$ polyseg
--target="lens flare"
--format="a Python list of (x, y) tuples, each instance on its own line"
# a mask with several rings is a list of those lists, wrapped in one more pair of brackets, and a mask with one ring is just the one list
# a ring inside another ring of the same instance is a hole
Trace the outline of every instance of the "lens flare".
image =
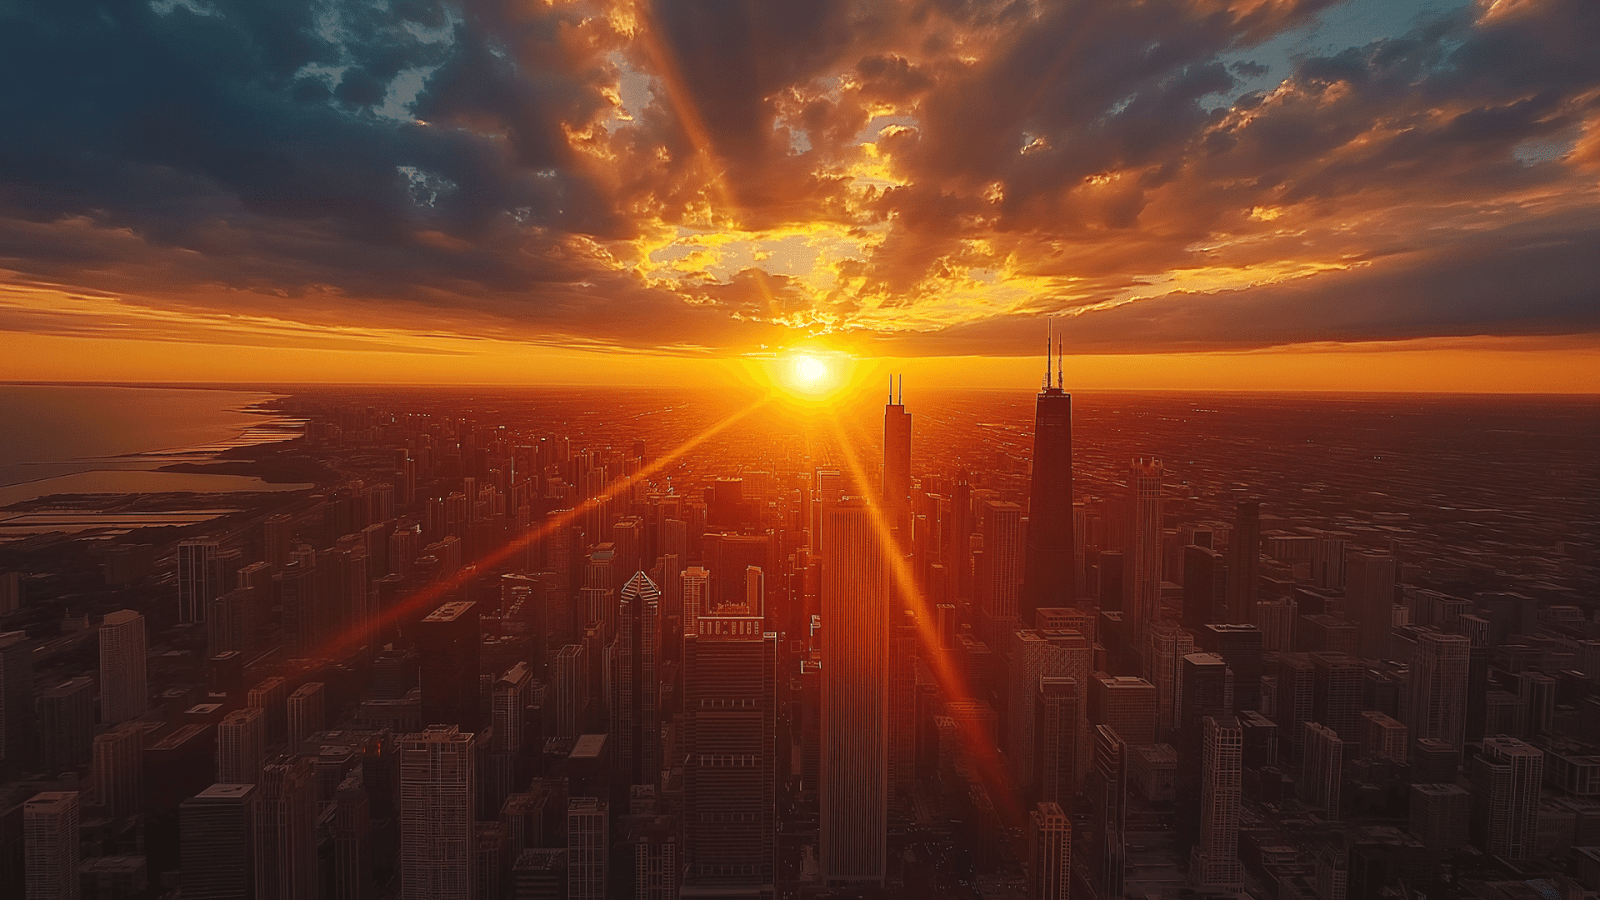
[(802, 384), (815, 384), (820, 382), (828, 376), (828, 368), (826, 364), (814, 357), (802, 355), (796, 357), (793, 361), (793, 370), (797, 381)]

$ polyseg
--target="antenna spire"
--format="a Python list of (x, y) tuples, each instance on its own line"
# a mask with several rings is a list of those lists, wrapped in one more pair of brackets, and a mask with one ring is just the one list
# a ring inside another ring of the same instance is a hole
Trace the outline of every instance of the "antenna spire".
[(903, 406), (903, 373), (899, 375), (898, 404)]
[(1063, 342), (1061, 338), (1057, 336), (1057, 363), (1056, 372), (1058, 389), (1064, 389), (1063, 381), (1064, 375)]
[(1052, 339), (1052, 321), (1050, 317), (1047, 317), (1047, 329), (1046, 356), (1047, 368), (1044, 380), (1044, 388), (1048, 390), (1051, 383), (1051, 356), (1050, 352)]
[(887, 403), (889, 405), (894, 405), (894, 377), (891, 373), (888, 377), (889, 379), (889, 389)]

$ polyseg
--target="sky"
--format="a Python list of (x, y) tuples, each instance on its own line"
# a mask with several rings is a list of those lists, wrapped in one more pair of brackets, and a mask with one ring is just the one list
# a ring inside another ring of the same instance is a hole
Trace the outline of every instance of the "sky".
[(1600, 391), (1600, 5), (1591, 0), (924, 0), (900, 3), (701, 0), (619, 3), (510, 0), (23, 2), (0, 6), (0, 298), (0, 380), (565, 383), (716, 383), (803, 353), (947, 386), (1015, 387), (1038, 383), (1048, 317), (1073, 388)]

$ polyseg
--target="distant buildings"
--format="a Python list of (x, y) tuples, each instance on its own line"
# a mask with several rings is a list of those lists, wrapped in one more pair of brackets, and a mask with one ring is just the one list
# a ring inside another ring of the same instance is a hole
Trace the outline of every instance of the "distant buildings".
[(148, 707), (148, 690), (146, 684), (146, 638), (144, 617), (131, 610), (122, 610), (105, 616), (99, 631), (101, 721), (111, 724), (127, 721), (144, 713)]

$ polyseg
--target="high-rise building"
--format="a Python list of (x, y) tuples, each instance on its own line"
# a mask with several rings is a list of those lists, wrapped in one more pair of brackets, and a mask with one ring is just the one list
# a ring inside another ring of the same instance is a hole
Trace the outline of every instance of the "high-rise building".
[(607, 900), (609, 857), (609, 810), (605, 801), (592, 797), (574, 797), (569, 800), (567, 812), (567, 900)]
[(454, 725), (434, 725), (421, 732), (399, 738), (401, 873), (401, 900), (469, 900), (473, 883), (470, 870), (474, 842), (475, 767), (476, 735), (462, 732)]
[(207, 655), (212, 656), (231, 651), (244, 652), (250, 639), (252, 626), (252, 605), (257, 601), (249, 588), (238, 587), (221, 593), (207, 601), (207, 612), (205, 618), (207, 637)]
[(1262, 634), (1262, 650), (1268, 652), (1289, 652), (1293, 646), (1293, 633), (1296, 611), (1295, 602), (1287, 598), (1278, 600), (1260, 601), (1255, 604), (1253, 621)]
[(612, 697), (609, 705), (616, 762), (630, 778), (629, 784), (653, 783), (658, 779), (661, 767), (659, 685), (657, 666), (660, 644), (660, 594), (654, 583), (642, 572), (635, 572), (623, 587), (620, 595), (619, 630), (613, 654), (615, 669), (611, 677)]
[(1444, 740), (1460, 752), (1465, 742), (1465, 710), (1467, 699), (1470, 640), (1464, 636), (1420, 629), (1417, 633), (1417, 647), (1409, 678), (1408, 725), (1412, 739), (1432, 738)]
[(265, 710), (257, 708), (244, 708), (229, 712), (217, 726), (217, 782), (224, 784), (254, 784), (258, 782), (264, 761), (266, 743)]
[(315, 780), (315, 762), (309, 757), (280, 755), (265, 763), (258, 784), (254, 848), (256, 900), (296, 900), (317, 895), (317, 830), (318, 808)]
[(1243, 732), (1236, 718), (1207, 716), (1203, 722), (1203, 744), (1200, 827), (1198, 840), (1192, 850), (1190, 872), (1197, 886), (1239, 889), (1243, 876), (1238, 846), (1242, 796), (1242, 764)]
[(1303, 770), (1301, 781), (1301, 794), (1307, 804), (1324, 809), (1327, 821), (1337, 821), (1341, 814), (1341, 791), (1345, 744), (1335, 730), (1317, 722), (1306, 722), (1305, 726)]
[(1060, 805), (1054, 802), (1040, 802), (1030, 814), (1028, 889), (1028, 900), (1069, 900), (1072, 875), (1071, 856), (1072, 829), (1071, 822)]
[(911, 537), (910, 530), (912, 417), (906, 410), (903, 400), (903, 375), (900, 396), (897, 402), (892, 392), (884, 412), (883, 477), (882, 491), (885, 513), (888, 517), (890, 526), (896, 529), (902, 546), (909, 546)]
[(1345, 589), (1348, 614), (1358, 625), (1358, 654), (1366, 659), (1387, 657), (1395, 594), (1397, 567), (1395, 558), (1386, 552), (1350, 552), (1346, 554)]
[(1126, 828), (1128, 773), (1128, 745), (1112, 727), (1097, 724), (1094, 729), (1094, 764), (1089, 781), (1088, 795), (1090, 802), (1093, 827), (1100, 853), (1099, 865), (1093, 870), (1095, 894), (1100, 897), (1114, 898), (1123, 896), (1126, 862)]
[(1151, 623), (1160, 618), (1161, 548), (1163, 529), (1162, 480), (1164, 470), (1159, 460), (1141, 458), (1134, 461), (1130, 467), (1127, 488), (1131, 532), (1129, 536), (1127, 566), (1124, 581), (1124, 620), (1129, 634), (1144, 634)]
[(254, 859), (255, 819), (258, 788), (255, 784), (217, 783), (179, 804), (182, 897), (198, 900), (250, 900), (254, 895)]
[[(40, 692), (37, 706), (38, 716), (39, 760), (46, 770), (58, 772), (77, 768), (89, 762), (94, 734), (93, 679), (81, 675)], [(3, 664), (0, 664), (0, 679), (4, 679)]]
[(1037, 774), (1034, 769), (1036, 711), (1033, 700), (1042, 676), (1066, 677), (1072, 674), (1068, 670), (1068, 642), (1065, 632), (1043, 633), (1033, 629), (1010, 631), (1009, 638), (1011, 664), (1009, 668), (1010, 684), (1006, 691), (1009, 709), (1006, 747), (1019, 786), (1030, 791), (1035, 785)]
[(1410, 790), (1408, 831), (1428, 849), (1452, 851), (1465, 847), (1469, 840), (1469, 826), (1472, 816), (1473, 795), (1455, 784), (1412, 784)]
[(1079, 726), (1083, 718), (1079, 701), (1081, 693), (1078, 680), (1069, 677), (1043, 676), (1038, 679), (1034, 697), (1034, 735), (1033, 768), (1038, 784), (1038, 795), (1041, 801), (1069, 803), (1075, 791)]
[(1259, 501), (1243, 500), (1237, 503), (1235, 525), (1229, 539), (1229, 551), (1227, 585), (1227, 603), (1230, 623), (1243, 623), (1248, 621), (1256, 603), (1260, 580), (1261, 533)]
[(106, 615), (99, 630), (101, 721), (110, 724), (119, 723), (143, 714), (148, 707), (148, 692), (146, 678), (146, 638), (144, 617), (131, 610), (120, 610)]
[(1215, 654), (1198, 652), (1183, 657), (1180, 680), (1181, 690), (1181, 711), (1177, 747), (1179, 754), (1178, 778), (1180, 787), (1191, 793), (1202, 784), (1203, 776), (1200, 766), (1203, 758), (1204, 720), (1209, 717), (1231, 720), (1232, 712), (1231, 674), (1224, 660)]
[(96, 736), (94, 740), (91, 768), (91, 781), (96, 804), (105, 809), (110, 818), (119, 819), (139, 813), (143, 806), (143, 769), (142, 760), (146, 742), (147, 729), (142, 723), (124, 722)]
[(1088, 706), (1088, 720), (1090, 725), (1104, 725), (1112, 727), (1120, 739), (1132, 745), (1152, 744), (1157, 742), (1156, 731), (1156, 691), (1154, 685), (1144, 679), (1131, 676), (1113, 676), (1097, 671), (1089, 679)]
[(221, 595), (229, 587), (225, 584), (223, 561), (218, 543), (210, 540), (181, 541), (177, 549), (178, 617), (181, 623), (202, 623), (206, 621), (207, 605), (214, 598)]
[[(1142, 654), (1144, 665), (1144, 677), (1154, 685), (1156, 690), (1158, 736), (1164, 737), (1175, 731), (1179, 723), (1181, 692), (1180, 672), (1183, 658), (1195, 650), (1194, 636), (1174, 622), (1155, 622), (1148, 630), (1148, 643)], [(1141, 633), (1125, 629), (1124, 633), (1136, 641)]]
[(477, 605), (470, 601), (453, 601), (440, 606), (421, 621), (417, 637), (421, 660), (421, 719), (425, 726), (455, 725), (465, 732), (477, 732), (480, 723), (479, 674), (481, 638)]
[(1312, 719), (1334, 730), (1342, 741), (1354, 744), (1360, 741), (1363, 704), (1363, 689), (1365, 668), (1359, 660), (1349, 655), (1327, 653), (1311, 653), (1310, 658), (1313, 665), (1313, 690)]
[(1042, 389), (1037, 395), (1023, 585), (1018, 614), (1022, 621), (1031, 622), (1038, 607), (1071, 606), (1080, 590), (1081, 573), (1077, 564), (1073, 516), (1074, 505), (1071, 395), (1062, 389), (1063, 373), (1052, 386), (1049, 362), (1050, 341), (1047, 334), (1047, 368)]
[(1221, 656), (1232, 673), (1234, 697), (1233, 707), (1235, 711), (1258, 710), (1260, 706), (1261, 678), (1265, 674), (1262, 653), (1262, 634), (1254, 624), (1207, 624), (1195, 632), (1196, 648)]
[(1182, 622), (1185, 627), (1196, 630), (1207, 624), (1246, 620), (1233, 620), (1228, 607), (1229, 569), (1222, 554), (1208, 547), (1190, 545), (1183, 548), (1183, 571)]
[(80, 861), (79, 817), (79, 795), (75, 792), (41, 792), (25, 802), (23, 814), (24, 859), (27, 900), (76, 900), (80, 895), (78, 869)]
[(983, 553), (975, 569), (974, 599), (983, 616), (984, 629), (980, 638), (997, 650), (1005, 646), (1018, 624), (1018, 597), (1020, 589), (1022, 554), (1022, 508), (1015, 503), (990, 499), (978, 505), (978, 529), (983, 541)]
[(1404, 724), (1383, 713), (1371, 710), (1362, 712), (1361, 727), (1361, 754), (1363, 758), (1383, 757), (1403, 765), (1407, 761), (1408, 731)]
[(1473, 805), (1472, 823), (1474, 836), (1486, 854), (1511, 860), (1524, 860), (1534, 857), (1539, 828), (1539, 805), (1544, 763), (1542, 751), (1516, 738), (1498, 736), (1484, 738), (1481, 751), (1471, 762)]
[(690, 566), (682, 573), (683, 620), (687, 631), (687, 625), (700, 616), (711, 614), (710, 572), (701, 566)]
[(552, 660), (550, 700), (552, 713), (550, 720), (552, 738), (575, 739), (586, 728), (589, 689), (588, 664), (582, 645), (568, 644), (555, 653)]
[(309, 682), (302, 685), (289, 695), (286, 702), (288, 740), (289, 746), (295, 747), (312, 734), (323, 729), (325, 724), (325, 690), (322, 682)]
[(33, 647), (27, 643), (25, 632), (17, 631), (0, 634), (0, 771), (19, 771), (31, 762), (35, 743), (35, 713), (34, 678), (32, 661)]
[(738, 891), (770, 893), (774, 881), (777, 678), (777, 634), (763, 631), (759, 617), (700, 617), (684, 640), (682, 738), (683, 777), (684, 897), (729, 896)]
[(888, 791), (888, 680), (889, 574), (885, 554), (872, 520), (875, 511), (858, 498), (823, 504), (821, 536), (822, 564), (820, 600), (824, 662), (822, 666), (819, 855), (822, 878), (829, 882), (882, 882), (886, 874)]

